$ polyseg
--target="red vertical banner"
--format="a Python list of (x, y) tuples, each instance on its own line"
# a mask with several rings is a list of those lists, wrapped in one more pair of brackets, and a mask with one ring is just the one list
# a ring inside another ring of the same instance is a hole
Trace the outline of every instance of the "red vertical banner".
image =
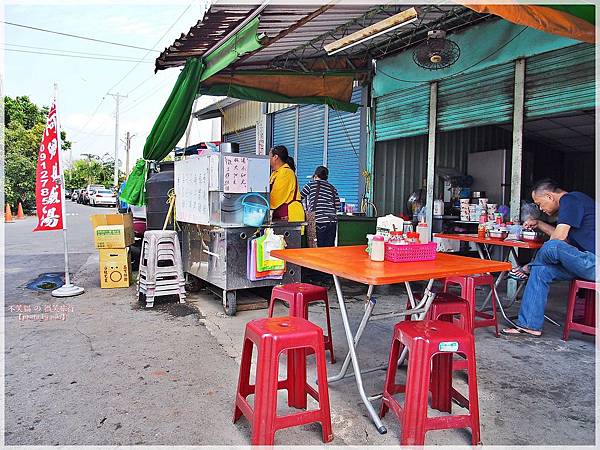
[(43, 136), (39, 151), (36, 173), (36, 206), (37, 210), (38, 224), (34, 231), (44, 231), (59, 230), (63, 229), (62, 191), (62, 186), (60, 182), (61, 177), (60, 156), (60, 140), (58, 125), (56, 106), (56, 102), (54, 100), (48, 114), (47, 123)]

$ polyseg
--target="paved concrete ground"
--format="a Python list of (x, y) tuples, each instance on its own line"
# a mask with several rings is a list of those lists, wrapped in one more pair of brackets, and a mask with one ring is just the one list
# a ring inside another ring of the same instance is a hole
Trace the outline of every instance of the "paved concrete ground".
[[(160, 302), (150, 311), (137, 304), (134, 289), (99, 290), (97, 255), (92, 245), (88, 215), (95, 212), (109, 212), (69, 203), (70, 218), (75, 282), (87, 289), (84, 295), (58, 302), (48, 294), (24, 290), (24, 284), (44, 271), (62, 270), (60, 233), (31, 233), (33, 219), (6, 226), (5, 411), (5, 444), (10, 445), (111, 445), (160, 444), (182, 445), (249, 444), (249, 429), (244, 418), (235, 426), (230, 423), (245, 322), (266, 315), (264, 310), (240, 312), (234, 317), (225, 316), (218, 300), (208, 293), (191, 294), (187, 305)], [(488, 445), (593, 445), (595, 433), (594, 339), (575, 332), (569, 342), (560, 341), (561, 329), (547, 323), (543, 338), (495, 338), (489, 328), (476, 331), (482, 439)], [(351, 378), (329, 385), (335, 445), (397, 445), (400, 430), (391, 414), (383, 420), (390, 432), (379, 436), (367, 417)], [(386, 363), (394, 318), (370, 323), (360, 344), (359, 353), (364, 368)], [(20, 321), (15, 306), (27, 304), (33, 308), (64, 304), (72, 309), (65, 321)], [(277, 432), (277, 444), (320, 444), (320, 426), (310, 425)], [(329, 366), (330, 374), (338, 371), (347, 347), (334, 291), (330, 291), (337, 364)], [(402, 287), (395, 286), (377, 291), (379, 314), (406, 303)], [(349, 283), (343, 287), (349, 295), (349, 314), (355, 328), (362, 314), (364, 288)], [(428, 433), (427, 444), (469, 444), (469, 432), (452, 430)], [(555, 286), (548, 313), (562, 323), (565, 308), (566, 286)], [(365, 383), (368, 393), (380, 393), (385, 373), (380, 371), (366, 375)], [(311, 307), (311, 320), (324, 325), (323, 307)], [(464, 385), (464, 376), (456, 375), (457, 384)], [(283, 307), (277, 307), (278, 314), (286, 313)], [(286, 403), (282, 392), (280, 404)], [(312, 371), (313, 357), (308, 361)]]

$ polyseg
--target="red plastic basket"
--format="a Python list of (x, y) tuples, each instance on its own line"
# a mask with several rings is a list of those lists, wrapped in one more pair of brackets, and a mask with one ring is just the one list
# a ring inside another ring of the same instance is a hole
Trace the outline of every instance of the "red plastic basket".
[(387, 243), (385, 245), (385, 260), (392, 262), (409, 262), (435, 260), (437, 252), (437, 243), (433, 242), (429, 242), (431, 243), (421, 244), (395, 245)]

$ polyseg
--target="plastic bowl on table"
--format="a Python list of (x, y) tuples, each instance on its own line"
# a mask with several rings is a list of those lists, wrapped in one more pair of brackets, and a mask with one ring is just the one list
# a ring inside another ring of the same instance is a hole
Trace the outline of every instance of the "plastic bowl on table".
[(507, 238), (508, 234), (508, 232), (507, 231), (491, 230), (490, 229), (489, 234), (490, 238), (503, 240)]
[(523, 240), (530, 241), (536, 241), (538, 240), (538, 236), (536, 232), (534, 231), (523, 231), (522, 236)]

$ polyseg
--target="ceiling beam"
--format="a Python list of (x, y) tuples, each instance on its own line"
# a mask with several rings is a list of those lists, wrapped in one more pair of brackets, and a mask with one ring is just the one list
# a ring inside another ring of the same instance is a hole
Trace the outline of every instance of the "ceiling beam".
[(258, 49), (245, 55), (237, 60), (234, 66), (238, 64), (243, 62), (255, 54), (259, 52), (270, 45), (280, 40), (312, 20), (335, 6), (335, 4), (331, 3), (326, 5), (319, 8), (295, 23), (287, 29), (282, 31), (275, 36), (271, 38), (267, 37), (265, 45)]

